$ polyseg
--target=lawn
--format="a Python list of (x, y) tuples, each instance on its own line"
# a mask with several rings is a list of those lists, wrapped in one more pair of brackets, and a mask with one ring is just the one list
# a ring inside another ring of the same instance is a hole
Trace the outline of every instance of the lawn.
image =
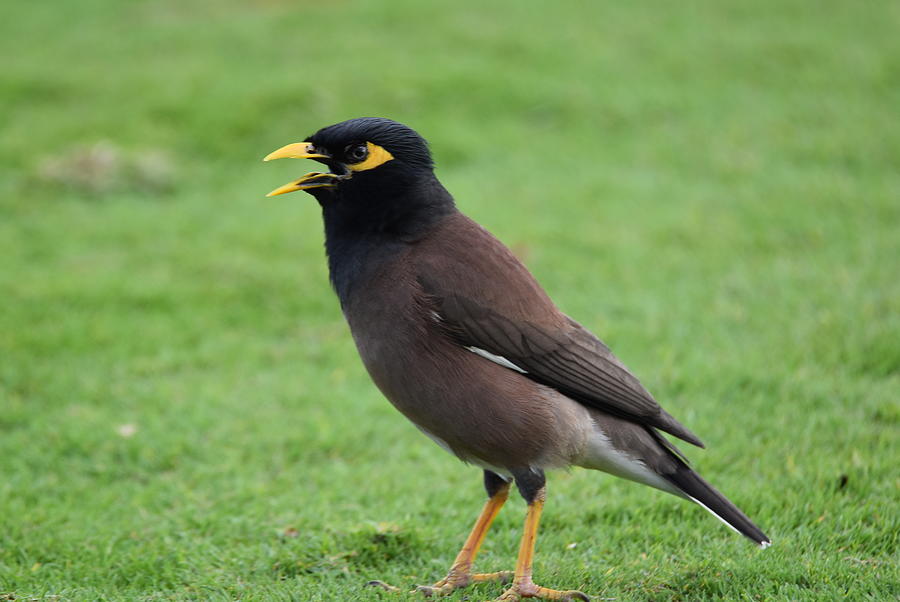
[[(761, 552), (693, 505), (644, 487), (582, 469), (551, 474), (535, 572), (537, 582), (615, 600), (883, 600), (900, 598), (900, 9), (892, 2), (707, 1), (671, 3), (332, 1), (7, 2), (0, 10), (0, 529), (0, 599), (97, 600), (390, 600), (362, 583), (375, 578), (404, 586), (435, 581), (446, 571), (483, 501), (479, 470), (459, 463), (425, 438), (381, 397), (363, 370), (326, 277), (318, 206), (303, 193), (268, 199), (263, 194), (314, 166), (288, 161), (263, 164), (260, 157), (329, 123), (367, 114), (405, 121), (430, 139), (441, 178), (463, 210), (493, 231), (522, 257), (563, 310), (601, 335), (670, 412), (706, 441), (708, 450), (686, 449), (697, 468), (767, 530), (775, 545)], [(516, 495), (495, 524), (478, 565), (487, 570), (512, 569), (525, 506)], [(487, 584), (450, 599), (489, 599), (501, 590)]]

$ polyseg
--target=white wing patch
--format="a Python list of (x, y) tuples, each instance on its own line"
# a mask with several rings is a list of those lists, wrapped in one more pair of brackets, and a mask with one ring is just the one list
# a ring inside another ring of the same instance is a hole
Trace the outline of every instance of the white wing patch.
[(527, 372), (504, 357), (496, 355), (477, 347), (469, 346), (466, 349), (491, 361), (499, 365), (519, 372), (524, 374)]

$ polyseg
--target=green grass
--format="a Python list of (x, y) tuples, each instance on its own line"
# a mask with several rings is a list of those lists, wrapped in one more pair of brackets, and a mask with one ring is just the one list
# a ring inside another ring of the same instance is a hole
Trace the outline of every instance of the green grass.
[[(464, 210), (515, 248), (564, 310), (601, 334), (672, 413), (707, 441), (708, 451), (688, 450), (697, 467), (765, 528), (775, 545), (762, 553), (695, 507), (650, 489), (585, 470), (552, 474), (536, 566), (537, 581), (618, 600), (882, 600), (900, 597), (900, 443), (900, 8), (889, 2), (504, 3), (207, 1), (7, 3), (0, 11), (0, 293), (0, 592), (20, 599), (101, 600), (387, 600), (360, 585), (375, 577), (407, 587), (442, 577), (483, 501), (479, 472), (447, 456), (396, 413), (367, 380), (327, 282), (317, 206), (302, 194), (264, 200), (263, 193), (308, 170), (299, 162), (260, 163), (266, 152), (344, 118), (377, 114), (407, 122), (430, 139), (442, 179)], [(511, 569), (525, 504), (517, 497), (501, 515), (484, 549), (481, 568)], [(483, 585), (471, 599), (493, 598), (501, 590)]]

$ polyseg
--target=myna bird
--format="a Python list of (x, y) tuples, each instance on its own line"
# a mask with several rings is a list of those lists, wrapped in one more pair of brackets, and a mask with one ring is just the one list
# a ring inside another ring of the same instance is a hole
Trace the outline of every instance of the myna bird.
[[(445, 579), (419, 590), (426, 594), (445, 594), (474, 582), (513, 580), (499, 600), (534, 597), (552, 600), (589, 599), (584, 593), (543, 588), (532, 582), (533, 551), (545, 495), (545, 470), (573, 465), (604, 471), (691, 500), (761, 547), (771, 541), (743, 512), (691, 469), (681, 452), (660, 433), (665, 433), (702, 448), (700, 439), (663, 409), (611, 350), (585, 327), (560, 311), (525, 267), (501, 242), (458, 210), (450, 193), (437, 180), (427, 142), (411, 128), (384, 118), (359, 118), (325, 127), (302, 142), (286, 145), (264, 159), (305, 158), (322, 162), (330, 171), (310, 173), (271, 192), (269, 196), (300, 190), (310, 193), (322, 207), (330, 279), (365, 367), (382, 393), (427, 436), (462, 460), (482, 467), (488, 500)], [(513, 480), (529, 506), (514, 573), (474, 574), (472, 566), (486, 532), (504, 503)]]

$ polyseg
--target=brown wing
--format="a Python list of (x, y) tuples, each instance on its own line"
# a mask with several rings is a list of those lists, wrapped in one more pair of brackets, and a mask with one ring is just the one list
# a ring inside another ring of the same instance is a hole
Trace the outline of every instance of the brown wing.
[(506, 359), (523, 370), (529, 378), (554, 388), (584, 404), (667, 432), (702, 448), (702, 442), (664, 410), (628, 370), (596, 336), (560, 312), (530, 274), (505, 246), (474, 222), (459, 214), (447, 219), (431, 236), (420, 242), (413, 257), (422, 289), (430, 297), (448, 332), (462, 346), (478, 348)]

